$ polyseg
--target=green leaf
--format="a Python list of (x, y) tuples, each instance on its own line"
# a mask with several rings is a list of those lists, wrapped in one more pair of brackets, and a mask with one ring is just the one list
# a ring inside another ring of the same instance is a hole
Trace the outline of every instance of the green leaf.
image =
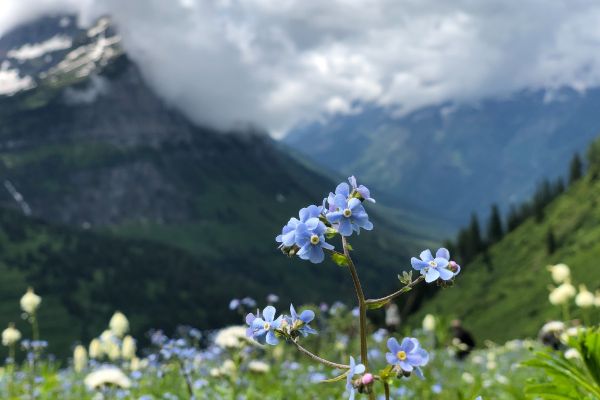
[(402, 272), (402, 276), (398, 275), (398, 278), (402, 284), (407, 285), (411, 283), (412, 281), (412, 270), (408, 272), (404, 271)]
[(379, 375), (382, 380), (385, 381), (396, 376), (397, 375), (393, 373), (393, 367), (390, 365), (387, 366), (387, 367), (382, 370), (379, 371)]
[(346, 246), (349, 251), (353, 251), (354, 250), (353, 247), (349, 244), (351, 243), (346, 243)]
[(345, 255), (338, 253), (333, 253), (331, 257), (334, 262), (339, 266), (342, 267), (347, 267), (349, 264), (347, 257)]
[(367, 304), (367, 309), (372, 309), (370, 310), (378, 309), (384, 306), (390, 302), (392, 300), (382, 300), (382, 301), (370, 303)]

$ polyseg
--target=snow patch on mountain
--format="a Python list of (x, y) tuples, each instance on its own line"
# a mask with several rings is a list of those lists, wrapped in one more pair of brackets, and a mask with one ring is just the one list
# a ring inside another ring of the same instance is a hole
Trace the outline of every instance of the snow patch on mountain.
[(70, 48), (72, 45), (72, 40), (70, 37), (63, 35), (56, 35), (51, 38), (43, 42), (34, 44), (26, 44), (17, 49), (9, 50), (7, 54), (9, 58), (15, 59), (21, 62), (38, 58), (49, 53)]
[(31, 76), (25, 76), (21, 77), (18, 69), (10, 69), (10, 63), (5, 61), (0, 66), (0, 95), (12, 95), (20, 91), (33, 88), (37, 86)]

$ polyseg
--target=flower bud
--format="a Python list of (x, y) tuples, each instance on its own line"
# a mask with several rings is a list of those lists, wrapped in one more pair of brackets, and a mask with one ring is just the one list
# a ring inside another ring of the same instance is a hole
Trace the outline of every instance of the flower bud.
[(22, 310), (28, 314), (34, 314), (39, 307), (41, 303), (41, 297), (34, 293), (33, 288), (29, 287), (25, 293), (20, 300), (20, 305)]
[(595, 298), (594, 294), (587, 289), (585, 285), (579, 285), (579, 292), (576, 297), (575, 300), (576, 305), (582, 308), (588, 308), (593, 307), (595, 302)]
[(10, 322), (8, 326), (2, 333), (2, 344), (5, 346), (12, 346), (16, 344), (21, 338), (21, 333), (15, 327), (14, 323)]
[(435, 329), (436, 325), (436, 321), (434, 316), (430, 314), (427, 314), (424, 318), (422, 324), (423, 330), (427, 332), (433, 332)]
[(565, 264), (559, 264), (555, 265), (546, 267), (551, 273), (553, 279), (555, 283), (560, 284), (569, 281), (570, 277), (570, 268)]
[(112, 317), (109, 323), (110, 330), (119, 338), (123, 337), (125, 333), (129, 330), (129, 323), (125, 315), (119, 311), (116, 311)]
[(374, 376), (370, 373), (366, 373), (366, 374), (362, 376), (361, 381), (363, 385), (367, 385), (371, 384), (374, 380)]
[(74, 350), (73, 359), (73, 365), (75, 372), (82, 372), (87, 366), (88, 360), (86, 348), (81, 345), (77, 345)]
[(89, 356), (93, 359), (98, 359), (102, 357), (103, 354), (102, 345), (99, 339), (94, 339), (90, 342), (89, 347)]
[(130, 360), (134, 358), (135, 357), (136, 349), (136, 344), (134, 338), (129, 335), (128, 335), (123, 339), (122, 346), (122, 358), (126, 360)]

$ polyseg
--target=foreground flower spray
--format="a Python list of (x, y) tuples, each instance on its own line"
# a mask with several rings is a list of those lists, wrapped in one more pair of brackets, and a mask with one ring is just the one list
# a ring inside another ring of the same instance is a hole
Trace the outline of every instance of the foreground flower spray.
[[(395, 292), (380, 298), (369, 299), (364, 294), (357, 268), (350, 254), (353, 249), (349, 242), (349, 238), (363, 230), (371, 231), (374, 227), (365, 208), (365, 202), (375, 203), (368, 188), (358, 184), (353, 175), (348, 180), (350, 184), (343, 182), (318, 205), (310, 205), (300, 210), (297, 218), (291, 217), (276, 239), (282, 252), (291, 257), (295, 256), (315, 264), (323, 262), (327, 253), (336, 264), (346, 268), (351, 276), (358, 305), (357, 314), (360, 338), (360, 359), (350, 358), (348, 364), (331, 361), (323, 358), (300, 345), (301, 338), (317, 333), (310, 325), (316, 316), (312, 310), (305, 310), (299, 314), (290, 305), (290, 315), (277, 315), (276, 309), (270, 305), (246, 316), (247, 335), (262, 344), (277, 345), (283, 340), (292, 344), (301, 352), (315, 361), (329, 367), (343, 371), (339, 376), (324, 381), (329, 383), (345, 381), (348, 398), (352, 400), (357, 394), (367, 394), (371, 400), (376, 398), (377, 384), (382, 388), (386, 399), (390, 399), (390, 385), (398, 378), (409, 377), (413, 374), (423, 378), (422, 368), (429, 362), (429, 355), (416, 338), (388, 338), (386, 358), (388, 365), (380, 371), (373, 371), (369, 366), (367, 338), (367, 310), (380, 308), (393, 301), (423, 281), (429, 284), (436, 283), (442, 286), (448, 286), (460, 272), (460, 266), (452, 260), (447, 249), (438, 249), (434, 256), (429, 249), (422, 251), (418, 257), (411, 258), (411, 265), (421, 275), (413, 280), (412, 271), (398, 276), (402, 287)], [(341, 241), (341, 251), (336, 250), (333, 240)]]

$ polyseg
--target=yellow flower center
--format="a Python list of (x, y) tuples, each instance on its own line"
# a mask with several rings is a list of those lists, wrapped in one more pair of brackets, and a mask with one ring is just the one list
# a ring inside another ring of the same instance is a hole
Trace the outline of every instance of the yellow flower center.
[(407, 356), (405, 351), (398, 351), (396, 355), (397, 357), (400, 361), (404, 361), (405, 360)]
[(437, 263), (433, 260), (429, 262), (429, 265), (432, 267), (436, 267), (437, 265)]
[(352, 211), (348, 208), (343, 211), (343, 213), (344, 217), (348, 218), (352, 215)]
[(311, 244), (315, 245), (319, 243), (320, 241), (320, 240), (319, 236), (318, 236), (314, 234), (310, 237), (310, 240)]
[(270, 330), (271, 325), (270, 324), (269, 322), (265, 322), (263, 326), (264, 330)]

